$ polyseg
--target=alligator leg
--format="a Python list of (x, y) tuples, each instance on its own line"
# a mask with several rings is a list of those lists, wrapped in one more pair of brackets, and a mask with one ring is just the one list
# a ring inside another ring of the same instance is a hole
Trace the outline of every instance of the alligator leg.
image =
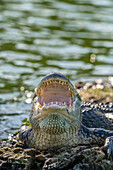
[[(79, 141), (80, 144), (98, 144), (98, 145), (103, 147), (100, 148), (105, 152), (107, 152), (108, 159), (111, 159), (109, 158), (113, 159), (113, 131), (102, 129), (104, 128), (87, 128), (86, 126), (82, 125), (81, 126), (78, 136), (79, 135), (80, 140)], [(102, 146), (103, 144), (105, 146)]]
[(25, 126), (22, 126), (20, 129), (19, 135), (19, 139), (23, 142), (24, 142), (24, 144), (28, 146), (28, 143), (30, 147), (31, 143), (30, 145), (31, 141), (31, 140), (28, 139), (32, 139), (32, 128), (31, 127), (29, 128)]

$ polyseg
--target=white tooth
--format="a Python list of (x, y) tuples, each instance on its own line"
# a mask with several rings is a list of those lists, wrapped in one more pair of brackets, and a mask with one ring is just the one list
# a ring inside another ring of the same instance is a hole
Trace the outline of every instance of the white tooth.
[(61, 83), (61, 81), (58, 82)]
[(68, 107), (69, 112), (73, 111), (72, 110), (71, 106), (69, 109)]
[(64, 105), (66, 105), (66, 102), (64, 102)]
[(53, 102), (50, 103), (53, 104)]
[(58, 105), (58, 102), (56, 102), (56, 105)]

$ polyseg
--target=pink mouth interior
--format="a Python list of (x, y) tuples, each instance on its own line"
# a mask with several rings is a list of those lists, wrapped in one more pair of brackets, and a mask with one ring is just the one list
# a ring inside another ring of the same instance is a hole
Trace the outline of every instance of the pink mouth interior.
[(45, 105), (43, 104), (50, 105), (51, 103), (52, 101), (53, 103), (54, 104), (62, 105), (66, 104), (69, 107), (72, 103), (73, 101), (71, 93), (68, 87), (66, 86), (68, 85), (62, 85), (58, 83), (54, 83), (50, 84), (45, 87), (43, 87), (43, 89), (39, 98), (39, 101), (41, 105)]

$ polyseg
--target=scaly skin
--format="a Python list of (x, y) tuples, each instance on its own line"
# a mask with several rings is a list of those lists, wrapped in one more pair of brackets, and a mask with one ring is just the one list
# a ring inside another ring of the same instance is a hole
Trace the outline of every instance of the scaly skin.
[[(43, 78), (38, 87), (33, 99), (33, 105), (31, 110), (30, 117), (31, 127), (27, 129), (28, 128), (22, 128), (20, 132), (19, 137), (28, 147), (33, 147), (37, 149), (45, 150), (46, 149), (63, 147), (74, 146), (81, 144), (95, 144), (104, 145), (105, 139), (108, 141), (105, 148), (109, 149), (109, 145), (112, 146), (112, 139), (113, 133), (112, 128), (113, 130), (113, 126), (108, 119), (108, 121), (104, 118), (102, 124), (100, 122), (100, 126), (109, 130), (98, 128), (94, 128), (93, 124), (96, 125), (96, 123), (93, 119), (97, 121), (102, 119), (104, 114), (101, 109), (98, 105), (98, 108), (94, 106), (92, 109), (91, 104), (82, 104), (81, 108), (81, 99), (79, 95), (74, 87), (69, 80), (64, 75), (56, 73), (52, 73)], [(81, 117), (82, 114), (86, 114), (88, 118), (85, 119), (85, 116), (83, 116), (83, 125)], [(110, 150), (109, 155), (112, 154), (112, 149)], [(98, 119), (95, 119), (97, 115)], [(94, 118), (92, 119), (90, 115)], [(109, 138), (106, 137), (111, 137)]]

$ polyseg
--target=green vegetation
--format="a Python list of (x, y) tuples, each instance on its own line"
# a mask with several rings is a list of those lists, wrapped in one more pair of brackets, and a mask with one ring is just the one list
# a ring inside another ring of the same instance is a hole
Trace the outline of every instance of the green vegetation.
[(28, 118), (23, 118), (25, 119), (21, 122), (23, 122), (22, 126), (25, 126), (30, 127), (31, 126), (30, 122), (31, 121), (26, 119)]

